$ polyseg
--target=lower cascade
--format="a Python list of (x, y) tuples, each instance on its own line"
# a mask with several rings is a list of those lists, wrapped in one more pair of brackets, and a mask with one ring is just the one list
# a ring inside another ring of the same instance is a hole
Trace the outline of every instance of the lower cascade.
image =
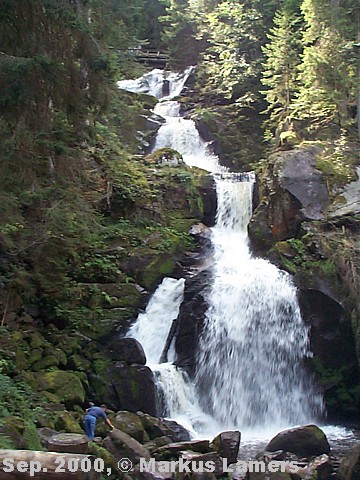
[[(136, 91), (146, 91), (161, 99), (154, 110), (166, 119), (155, 140), (154, 149), (168, 147), (180, 152), (188, 166), (196, 166), (213, 173), (216, 187), (218, 207), (215, 226), (211, 230), (212, 257), (211, 280), (206, 296), (208, 308), (205, 314), (205, 324), (199, 340), (194, 379), (190, 380), (185, 372), (173, 365), (176, 356), (171, 343), (165, 362), (163, 352), (173, 321), (177, 316), (182, 302), (185, 281), (166, 278), (152, 297), (145, 312), (140, 315), (128, 334), (142, 342), (150, 366), (157, 379), (164, 415), (179, 421), (195, 435), (210, 435), (225, 429), (285, 428), (314, 421), (323, 413), (323, 402), (310, 373), (306, 371), (304, 360), (311, 355), (309, 350), (308, 329), (302, 320), (297, 300), (296, 290), (289, 275), (265, 260), (252, 257), (248, 243), (247, 226), (251, 216), (252, 192), (255, 179), (252, 173), (232, 173), (220, 165), (217, 158), (201, 138), (193, 121), (181, 118), (179, 104), (172, 99), (179, 94), (191, 72), (190, 68), (183, 74), (165, 75), (156, 70), (147, 74), (146, 78), (119, 83), (119, 87)], [(169, 95), (161, 97), (165, 76), (169, 84)]]
[(214, 252), (213, 281), (207, 300), (209, 307), (205, 316), (205, 326), (200, 341), (196, 370), (196, 383), (200, 394), (201, 404), (220, 424), (229, 428), (240, 426), (285, 426), (305, 423), (318, 416), (322, 409), (321, 397), (317, 394), (308, 375), (302, 365), (302, 361), (308, 354), (308, 330), (302, 321), (296, 295), (296, 290), (287, 274), (265, 260), (252, 257), (248, 247), (247, 226), (251, 213), (251, 182), (228, 182), (220, 179), (216, 181), (218, 201), (217, 223), (212, 230), (212, 241)]

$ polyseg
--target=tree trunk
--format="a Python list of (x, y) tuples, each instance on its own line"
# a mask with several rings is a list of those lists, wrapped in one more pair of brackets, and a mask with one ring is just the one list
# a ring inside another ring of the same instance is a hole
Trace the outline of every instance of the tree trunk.
[(0, 450), (0, 480), (17, 480), (33, 478), (47, 480), (59, 480), (60, 478), (70, 480), (99, 480), (101, 475), (93, 470), (86, 472), (80, 470), (88, 470), (89, 459), (93, 464), (94, 457), (87, 455), (72, 454), (48, 452), (25, 450)]

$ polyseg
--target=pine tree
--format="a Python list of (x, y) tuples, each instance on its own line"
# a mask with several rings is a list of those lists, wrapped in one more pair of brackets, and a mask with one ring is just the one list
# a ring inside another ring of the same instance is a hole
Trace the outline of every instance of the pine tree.
[(310, 123), (310, 129), (331, 125), (343, 128), (353, 123), (349, 110), (349, 105), (353, 102), (356, 95), (356, 57), (353, 46), (356, 36), (355, 1), (331, 2), (330, 7), (325, 0), (304, 0), (301, 7), (304, 17), (306, 26), (303, 36), (304, 49), (300, 69), (299, 79), (301, 84), (295, 106), (295, 113), (302, 119), (307, 119)]
[(241, 85), (241, 89), (244, 93), (250, 88), (250, 84), (256, 82), (260, 67), (259, 61), (261, 54), (260, 46), (264, 28), (261, 12), (256, 9), (233, 0), (228, 0), (220, 3), (210, 12), (203, 17), (199, 35), (206, 40), (209, 46), (204, 54), (203, 63), (209, 82), (218, 93), (231, 98)]
[(274, 27), (267, 36), (270, 41), (262, 49), (266, 59), (263, 65), (264, 69), (262, 76), (262, 84), (268, 88), (264, 92), (268, 107), (266, 112), (270, 114), (270, 124), (276, 126), (279, 122), (290, 114), (291, 105), (297, 86), (297, 67), (300, 63), (300, 55), (301, 49), (299, 29), (301, 22), (297, 11), (293, 11), (287, 4), (284, 4), (282, 10), (275, 12), (274, 23)]

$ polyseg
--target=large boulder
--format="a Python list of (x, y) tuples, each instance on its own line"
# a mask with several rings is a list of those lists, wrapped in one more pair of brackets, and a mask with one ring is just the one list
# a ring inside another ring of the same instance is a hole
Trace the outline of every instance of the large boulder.
[(182, 426), (175, 421), (166, 419), (161, 419), (142, 412), (137, 412), (137, 416), (138, 415), (147, 434), (150, 440), (160, 437), (169, 437), (172, 442), (177, 442), (190, 441), (190, 435), (188, 431)]
[(347, 215), (355, 215), (360, 213), (360, 166), (356, 166), (356, 173), (357, 179), (354, 181), (344, 186), (343, 190), (340, 193), (341, 198), (342, 202), (340, 206), (339, 205), (330, 213), (329, 217), (337, 217)]
[(106, 355), (113, 360), (118, 361), (122, 361), (128, 364), (146, 365), (146, 356), (143, 348), (141, 344), (136, 339), (132, 338), (115, 338), (107, 347), (106, 351)]
[(266, 448), (267, 451), (272, 451), (283, 450), (289, 452), (291, 452), (300, 457), (304, 457), (317, 456), (323, 454), (328, 454), (330, 451), (330, 447), (327, 439), (323, 431), (315, 425), (307, 425), (283, 431), (276, 435), (269, 443)]
[(167, 436), (169, 432), (160, 419), (154, 416), (152, 416), (146, 413), (141, 412), (137, 412), (137, 414), (142, 423), (143, 427), (148, 435), (150, 440), (152, 440), (158, 437)]
[(289, 238), (297, 236), (302, 220), (320, 220), (325, 218), (329, 198), (325, 180), (322, 173), (316, 169), (316, 157), (321, 151), (318, 146), (307, 146), (288, 151), (279, 151), (269, 157), (266, 175), (266, 192), (263, 192), (263, 199), (255, 211), (249, 226), (249, 233), (252, 245), (256, 252), (264, 253), (276, 242)]
[(241, 435), (240, 431), (226, 431), (222, 432), (213, 439), (210, 445), (220, 456), (227, 459), (229, 464), (236, 463), (239, 451)]
[(154, 457), (158, 460), (168, 460), (172, 458), (177, 457), (184, 451), (188, 451), (200, 453), (211, 453), (212, 449), (209, 444), (209, 440), (191, 440), (193, 441), (171, 443), (161, 447), (152, 453)]
[(23, 377), (35, 390), (50, 393), (49, 398), (58, 399), (70, 408), (77, 404), (83, 404), (85, 400), (85, 391), (79, 375), (73, 372), (60, 370), (52, 370), (54, 371), (42, 372), (37, 372), (33, 374), (29, 372), (24, 372)]
[(121, 411), (116, 413), (116, 416), (112, 420), (113, 425), (118, 429), (126, 433), (141, 443), (142, 443), (148, 439), (141, 420), (138, 415), (128, 411)]
[(129, 460), (134, 463), (138, 463), (142, 457), (147, 460), (151, 459), (150, 458), (150, 454), (148, 450), (136, 440), (129, 435), (122, 431), (117, 429), (113, 429), (110, 433), (108, 437), (106, 437), (103, 443), (104, 447), (118, 460), (125, 458)]
[(127, 410), (131, 412), (143, 411), (152, 415), (156, 416), (157, 412), (156, 389), (153, 372), (147, 366), (139, 365), (128, 365), (124, 362), (117, 362), (110, 366), (110, 377), (112, 385), (116, 394), (118, 410)]

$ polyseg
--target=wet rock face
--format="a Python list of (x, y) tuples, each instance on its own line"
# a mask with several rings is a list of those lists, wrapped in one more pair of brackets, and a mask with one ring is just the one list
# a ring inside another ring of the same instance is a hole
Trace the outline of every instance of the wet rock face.
[(335, 369), (339, 368), (343, 369), (347, 367), (351, 369), (357, 364), (355, 345), (350, 319), (347, 313), (340, 304), (320, 291), (308, 289), (310, 290), (302, 290), (300, 294), (300, 304), (304, 320), (311, 326), (310, 345), (312, 352), (320, 358), (327, 367)]
[(156, 416), (157, 414), (156, 390), (153, 372), (148, 367), (141, 365), (128, 365), (124, 362), (117, 362), (110, 366), (110, 377), (116, 397), (117, 409), (128, 410), (132, 412), (142, 411), (150, 414)]
[(194, 374), (196, 363), (196, 355), (199, 342), (199, 337), (203, 328), (204, 316), (208, 306), (205, 297), (206, 290), (209, 283), (210, 272), (207, 269), (187, 281), (185, 288), (184, 299), (179, 312), (178, 327), (175, 345), (177, 356), (176, 365), (184, 368), (190, 375)]
[(132, 338), (119, 338), (118, 336), (108, 345), (106, 352), (107, 356), (113, 360), (118, 361), (124, 362), (128, 364), (146, 365), (146, 356), (144, 350), (142, 346), (136, 339)]
[(312, 361), (321, 383), (328, 417), (336, 420), (341, 416), (350, 417), (354, 414), (357, 418), (357, 412), (359, 408), (359, 400), (353, 389), (360, 381), (359, 369), (354, 334), (352, 328), (351, 320), (349, 315), (339, 302), (319, 290), (311, 289), (302, 289), (300, 293), (300, 306), (304, 320), (310, 327), (310, 349), (315, 356)]
[(301, 205), (299, 201), (288, 192), (277, 192), (271, 198), (271, 202), (267, 203), (262, 203), (257, 207), (249, 224), (248, 229), (252, 249), (257, 254), (263, 254), (270, 249), (273, 244), (279, 241), (292, 237), (297, 236), (303, 217), (301, 213)]
[(292, 151), (282, 152), (281, 159), (281, 163), (277, 165), (279, 186), (284, 190), (288, 192), (300, 202), (302, 213), (305, 219), (316, 220), (325, 219), (324, 210), (328, 202), (328, 194), (323, 174), (314, 167), (316, 162), (315, 155), (320, 152), (313, 147), (308, 150), (300, 149), (296, 149)]
[(267, 451), (273, 452), (279, 450), (283, 450), (289, 452), (291, 452), (300, 457), (309, 457), (324, 454), (328, 454), (330, 451), (330, 447), (327, 439), (323, 431), (315, 425), (308, 425), (292, 429), (286, 430), (277, 434), (269, 443), (266, 448)]
[(249, 234), (254, 250), (258, 253), (265, 253), (275, 242), (297, 236), (302, 220), (321, 220), (325, 218), (325, 213), (328, 203), (328, 194), (325, 181), (321, 172), (315, 168), (316, 156), (320, 151), (312, 146), (305, 148), (288, 151), (278, 152), (269, 157), (269, 165), (265, 181), (266, 197), (259, 205), (255, 211), (249, 226)]

